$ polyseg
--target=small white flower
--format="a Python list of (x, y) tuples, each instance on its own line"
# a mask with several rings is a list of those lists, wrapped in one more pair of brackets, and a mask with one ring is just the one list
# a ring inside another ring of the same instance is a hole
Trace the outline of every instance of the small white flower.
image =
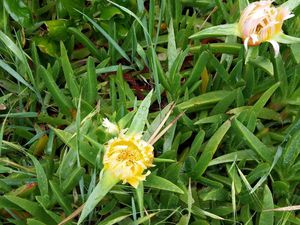
[(119, 127), (115, 124), (111, 122), (106, 118), (104, 118), (102, 125), (106, 128), (107, 132), (111, 134), (118, 134), (120, 131)]

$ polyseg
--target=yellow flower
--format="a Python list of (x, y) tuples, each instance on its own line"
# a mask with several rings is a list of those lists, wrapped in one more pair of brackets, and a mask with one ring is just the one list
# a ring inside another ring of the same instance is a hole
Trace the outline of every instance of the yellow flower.
[(283, 34), (282, 29), (283, 22), (293, 16), (287, 8), (282, 7), (275, 8), (272, 4), (273, 1), (268, 0), (266, 1), (253, 2), (246, 7), (242, 13), (238, 24), (240, 31), (242, 39), (243, 39), (246, 50), (248, 46), (256, 46), (263, 42), (270, 42), (273, 46), (276, 56), (279, 52), (279, 45), (275, 39), (277, 35)]
[(134, 187), (137, 188), (139, 182), (145, 180), (146, 176), (150, 174), (149, 170), (144, 174), (144, 170), (152, 166), (154, 156), (153, 151), (153, 146), (149, 144), (145, 141), (141, 139), (141, 135), (128, 135), (120, 133), (118, 137), (111, 139), (106, 146), (106, 150), (103, 161), (105, 171), (108, 170), (118, 178), (123, 181), (123, 184), (127, 182)]

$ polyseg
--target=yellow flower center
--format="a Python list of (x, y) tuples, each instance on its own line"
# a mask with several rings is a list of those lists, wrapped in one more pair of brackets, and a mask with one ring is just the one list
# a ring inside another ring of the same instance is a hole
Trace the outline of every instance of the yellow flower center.
[(143, 175), (144, 170), (151, 166), (152, 166), (153, 157), (153, 146), (142, 140), (139, 135), (131, 136), (127, 136), (122, 134), (117, 138), (113, 139), (109, 141), (106, 147), (106, 151), (104, 157), (103, 163), (104, 165), (104, 169), (110, 170), (113, 174), (125, 183), (127, 182), (136, 188), (140, 181), (145, 180), (145, 177), (150, 173), (149, 171)]

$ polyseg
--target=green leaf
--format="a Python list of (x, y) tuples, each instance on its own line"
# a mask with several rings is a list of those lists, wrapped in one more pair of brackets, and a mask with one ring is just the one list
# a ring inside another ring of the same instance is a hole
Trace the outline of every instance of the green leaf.
[(271, 76), (274, 76), (274, 70), (273, 65), (269, 59), (261, 56), (258, 56), (253, 59), (249, 59), (249, 62), (256, 66), (260, 68)]
[(244, 10), (249, 4), (249, 1), (247, 0), (239, 0), (238, 3), (239, 1), (239, 6), (240, 12)]
[(212, 105), (218, 102), (232, 92), (226, 91), (211, 91), (213, 92), (206, 93), (190, 99), (186, 101), (181, 103), (177, 106), (180, 110), (184, 111), (185, 110), (191, 111), (195, 111), (199, 110), (203, 108), (207, 108), (207, 107)]
[(65, 197), (61, 191), (61, 190), (58, 183), (53, 180), (50, 180), (49, 183), (54, 196), (59, 204), (63, 209), (64, 211), (67, 215), (71, 214), (72, 210), (71, 206), (71, 202)]
[(34, 89), (29, 83), (25, 81), (23, 77), (18, 73), (2, 60), (0, 58), (0, 67), (1, 67), (17, 80), (21, 83), (23, 84), (30, 89), (34, 91)]
[(192, 173), (198, 178), (202, 176), (203, 172), (204, 173), (213, 157), (216, 151), (224, 136), (231, 126), (231, 122), (228, 120), (219, 128), (209, 140), (204, 149), (194, 168)]
[(115, 16), (117, 16), (124, 19), (125, 16), (124, 15), (117, 7), (109, 6), (108, 7), (104, 7), (106, 8), (102, 11), (101, 10), (101, 14), (100, 18), (103, 20), (110, 20)]
[(170, 71), (172, 66), (174, 63), (178, 55), (177, 49), (176, 46), (174, 30), (173, 23), (173, 21), (172, 18), (169, 24), (168, 41), (168, 46), (167, 50), (168, 56), (168, 70)]
[(184, 90), (187, 88), (185, 87), (191, 87), (200, 77), (207, 63), (209, 58), (209, 53), (208, 55), (207, 51), (203, 51), (205, 52), (201, 53), (196, 62), (191, 73), (191, 74), (186, 81), (181, 89)]
[(49, 195), (48, 190), (48, 180), (45, 172), (42, 166), (38, 160), (32, 155), (28, 153), (27, 155), (28, 155), (33, 162), (34, 164), (35, 170), (37, 175), (38, 185), (40, 192), (42, 196)]
[(21, 62), (25, 63), (24, 54), (20, 48), (4, 33), (0, 30), (0, 39), (7, 48), (10, 49), (10, 50)]
[(52, 20), (46, 21), (44, 22), (47, 27), (47, 35), (53, 39), (58, 41), (66, 39), (68, 35), (67, 30), (68, 21), (67, 20), (59, 19), (57, 20)]
[[(264, 189), (263, 202), (263, 210), (273, 209), (274, 207), (273, 199), (272, 194), (272, 193), (267, 185), (266, 185)], [(267, 225), (274, 224), (274, 212), (272, 211), (265, 211), (261, 212), (259, 220), (259, 225)]]
[(108, 171), (106, 169), (103, 173), (103, 174), (95, 188), (94, 188), (92, 192), (85, 203), (81, 214), (77, 224), (80, 224), (91, 212), (96, 206), (111, 189), (113, 187), (119, 182), (119, 181), (120, 180), (113, 175)]
[(130, 211), (126, 209), (120, 209), (122, 210), (118, 210), (118, 211), (113, 213), (106, 218), (102, 221), (99, 223), (97, 224), (100, 225), (112, 225), (116, 224), (120, 222), (126, 218), (130, 216)]
[(57, 0), (57, 2), (60, 7), (63, 10), (67, 11), (68, 13), (71, 17), (75, 17), (77, 18), (79, 16), (77, 10), (82, 10), (84, 6), (84, 1), (80, 0)]
[(298, 0), (289, 0), (285, 2), (280, 6), (283, 7), (287, 8), (291, 11), (300, 5), (300, 1)]
[(185, 194), (184, 193), (178, 186), (166, 179), (155, 175), (154, 174), (150, 174), (152, 175), (147, 176), (145, 181), (144, 182), (144, 186), (146, 187), (158, 189), (168, 191), (177, 193), (181, 194)]
[(70, 114), (73, 107), (72, 104), (68, 98), (64, 95), (55, 82), (52, 76), (43, 66), (39, 66), (38, 71), (38, 72), (45, 83), (47, 88), (51, 94), (54, 100), (62, 111), (66, 114), (68, 115)]
[(300, 130), (293, 135), (286, 146), (284, 150), (283, 159), (283, 165), (286, 167), (292, 166), (295, 162), (298, 157), (298, 156), (300, 153)]
[(149, 111), (149, 108), (151, 104), (151, 99), (153, 91), (151, 90), (147, 96), (144, 99), (140, 105), (138, 109), (128, 130), (127, 133), (130, 134), (142, 133), (144, 129), (145, 124), (146, 124)]
[(95, 104), (96, 99), (97, 95), (97, 77), (96, 72), (95, 65), (94, 61), (92, 57), (89, 57), (87, 63), (87, 71), (86, 84), (87, 90), (83, 92), (84, 96), (86, 96), (86, 101), (90, 104), (92, 105)]
[(287, 35), (283, 33), (280, 33), (282, 34), (276, 36), (273, 38), (271, 39), (280, 43), (287, 44), (291, 44), (300, 43), (300, 38), (295, 37)]
[(144, 215), (144, 186), (142, 181), (140, 182), (139, 182), (138, 186), (135, 191), (136, 191), (137, 200), (139, 208), (140, 217), (143, 217)]
[(74, 35), (76, 39), (77, 40), (85, 46), (91, 53), (93, 55), (99, 59), (100, 61), (103, 57), (103, 56), (99, 50), (91, 40), (79, 30), (77, 28), (73, 27), (69, 27), (68, 30), (69, 33)]
[(264, 160), (272, 164), (273, 154), (269, 148), (265, 145), (251, 132), (240, 122), (236, 119), (234, 119), (233, 122), (234, 127), (237, 128), (239, 136), (240, 135), (241, 135), (249, 146), (250, 147)]
[(79, 88), (70, 62), (68, 56), (67, 51), (62, 41), (60, 42), (61, 62), (66, 82), (69, 89), (71, 93), (73, 98), (78, 98), (80, 94)]
[(81, 167), (78, 167), (74, 169), (62, 183), (61, 185), (62, 187), (62, 191), (63, 193), (67, 193), (71, 192), (73, 188), (77, 185), (78, 185), (79, 181), (82, 177), (85, 171), (85, 169)]
[(260, 112), (271, 97), (276, 90), (280, 85), (280, 83), (278, 82), (273, 85), (265, 92), (264, 93), (260, 98), (255, 104), (252, 109), (253, 112), (257, 115), (259, 115)]
[(4, 197), (11, 202), (17, 205), (29, 213), (37, 219), (47, 224), (51, 223), (52, 224), (56, 224), (56, 223), (44, 210), (40, 205), (35, 202), (15, 196), (11, 195), (5, 195)]
[(212, 124), (216, 123), (220, 123), (224, 121), (228, 118), (228, 116), (224, 114), (219, 114), (215, 115), (203, 118), (194, 123), (195, 125), (204, 124), (212, 123)]
[(32, 24), (32, 15), (30, 10), (25, 3), (21, 0), (4, 0), (4, 4), (5, 8), (11, 17), (21, 25), (21, 26), (26, 27), (30, 27)]
[[(51, 38), (43, 37), (34, 37), (33, 40), (41, 52), (42, 52), (49, 55), (50, 56), (54, 57), (58, 57), (59, 55), (59, 49), (56, 42), (50, 39)], [(38, 63), (37, 65), (39, 65)]]
[(300, 65), (300, 43), (296, 43), (298, 44), (292, 44), (290, 47), (291, 51), (292, 51), (294, 58), (298, 65), (299, 63)]
[(28, 219), (27, 220), (27, 224), (30, 225), (46, 225), (46, 224), (38, 220), (34, 219), (30, 219), (32, 218)]
[(241, 161), (253, 161), (257, 160), (257, 155), (251, 150), (240, 150), (240, 151), (229, 153), (218, 157), (210, 161), (208, 166), (212, 166), (227, 163)]
[(101, 27), (92, 19), (85, 14), (77, 10), (75, 10), (84, 16), (102, 35), (109, 41), (120, 54), (123, 57), (129, 62), (130, 62), (130, 58), (128, 57), (126, 53), (112, 37)]
[(237, 23), (233, 24), (227, 24), (215, 26), (202, 30), (195, 34), (194, 34), (188, 38), (193, 39), (195, 39), (197, 38), (202, 39), (212, 37), (217, 37), (230, 35), (241, 36), (238, 25)]
[[(80, 143), (79, 152), (80, 156), (81, 156), (91, 164), (94, 165), (96, 165), (97, 156), (99, 149), (96, 150), (96, 149), (89, 145), (89, 143), (81, 140)], [(77, 149), (76, 145), (77, 147), (75, 136), (70, 133), (63, 130), (52, 128), (57, 136), (67, 145), (70, 147), (71, 151), (75, 151)]]

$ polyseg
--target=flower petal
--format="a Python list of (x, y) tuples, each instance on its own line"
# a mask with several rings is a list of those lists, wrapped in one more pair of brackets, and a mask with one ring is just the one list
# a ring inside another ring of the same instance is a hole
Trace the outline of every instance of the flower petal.
[(277, 42), (273, 40), (269, 40), (271, 41), (267, 41), (270, 42), (272, 45), (275, 53), (275, 57), (277, 57), (280, 51), (279, 52), (280, 48), (278, 42)]

